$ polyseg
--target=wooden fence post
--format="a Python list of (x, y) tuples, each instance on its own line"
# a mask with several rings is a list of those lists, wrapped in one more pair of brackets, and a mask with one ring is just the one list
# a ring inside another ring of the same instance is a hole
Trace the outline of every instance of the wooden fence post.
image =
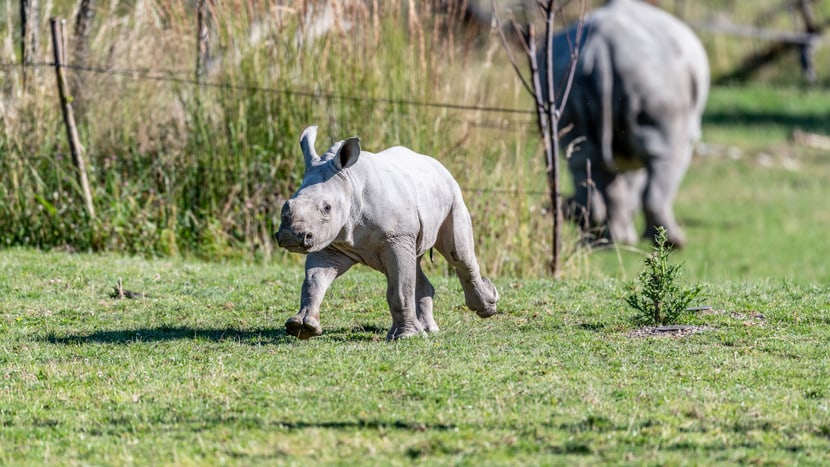
[(77, 175), (84, 199), (88, 215), (92, 220), (96, 217), (92, 195), (89, 183), (86, 164), (76, 125), (72, 107), (72, 98), (68, 94), (66, 81), (63, 68), (65, 59), (63, 21), (57, 18), (50, 18), (54, 61), (62, 112), (66, 128), (72, 160), (77, 170)]
[(798, 5), (804, 24), (806, 34), (808, 35), (809, 39), (802, 43), (799, 50), (800, 61), (805, 77), (810, 84), (815, 84), (817, 77), (814, 58), (815, 52), (821, 33), (822, 28), (816, 19), (810, 0), (799, 0)]
[(21, 24), (21, 54), (22, 78), (23, 88), (26, 90), (29, 72), (28, 68), (33, 62), (36, 54), (38, 42), (38, 0), (21, 0), (20, 4)]
[(210, 4), (211, 0), (197, 0), (196, 4), (197, 12), (197, 43), (196, 78), (198, 82), (202, 82), (206, 73), (206, 69), (207, 63), (210, 57), (210, 45), (209, 41), (210, 35), (210, 19), (211, 15), (210, 8)]
[[(75, 22), (74, 37), (73, 41), (74, 45), (73, 64), (82, 67), (88, 66), (89, 62), (89, 38), (94, 18), (94, 4), (93, 0), (81, 0)], [(83, 92), (84, 88), (81, 74), (76, 71), (69, 76), (72, 76), (70, 90), (73, 97), (73, 102), (82, 119), (85, 112), (86, 104)]]

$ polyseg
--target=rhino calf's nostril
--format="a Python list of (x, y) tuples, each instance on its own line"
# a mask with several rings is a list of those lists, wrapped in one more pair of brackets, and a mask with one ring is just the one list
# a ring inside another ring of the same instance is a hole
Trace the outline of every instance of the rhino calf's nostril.
[(303, 236), (303, 243), (305, 248), (309, 248), (313, 246), (313, 235), (310, 233), (305, 233)]

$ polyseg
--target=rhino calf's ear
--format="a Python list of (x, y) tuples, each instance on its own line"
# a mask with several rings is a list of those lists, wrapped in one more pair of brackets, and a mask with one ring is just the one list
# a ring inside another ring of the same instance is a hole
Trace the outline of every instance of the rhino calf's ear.
[(334, 159), (335, 166), (339, 169), (345, 169), (356, 163), (361, 152), (360, 141), (359, 137), (352, 137), (345, 140), (339, 149), (337, 154)]

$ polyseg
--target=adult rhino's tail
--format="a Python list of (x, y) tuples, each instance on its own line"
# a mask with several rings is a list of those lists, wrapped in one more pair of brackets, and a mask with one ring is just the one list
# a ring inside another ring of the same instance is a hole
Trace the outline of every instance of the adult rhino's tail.
[(604, 40), (600, 40), (594, 37), (590, 45), (583, 48), (584, 55), (581, 59), (584, 63), (584, 73), (592, 76), (594, 81), (593, 86), (596, 91), (599, 104), (600, 118), (599, 140), (602, 159), (606, 167), (610, 169), (614, 168), (613, 153), (613, 135), (614, 83), (613, 60), (609, 44)]
[(691, 108), (692, 115), (689, 132), (692, 141), (697, 141), (702, 137), (701, 122), (708, 97), (710, 86), (710, 70), (708, 58), (705, 49), (699, 39), (691, 29), (684, 24), (683, 31), (678, 31), (678, 34), (686, 34), (683, 40), (686, 45), (684, 56), (690, 76)]
[(696, 141), (700, 139), (702, 134), (701, 121), (702, 109), (700, 96), (701, 88), (693, 71), (691, 74), (691, 93), (692, 115), (689, 119), (689, 135), (691, 141)]

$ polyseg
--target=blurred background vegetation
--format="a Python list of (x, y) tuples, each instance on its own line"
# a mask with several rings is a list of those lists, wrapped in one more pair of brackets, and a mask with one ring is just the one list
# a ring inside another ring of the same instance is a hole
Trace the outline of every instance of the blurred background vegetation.
[[(441, 160), (459, 180), (472, 213), (481, 263), (489, 274), (518, 277), (545, 276), (550, 255), (551, 219), (540, 147), (531, 106), (486, 18), (482, 22), (462, 13), (466, 2), (401, 0), (279, 1), (227, 0), (208, 3), (209, 47), (203, 74), (197, 76), (197, 1), (180, 0), (89, 1), (91, 25), (85, 40), (75, 26), (81, 1), (39, 0), (36, 21), (39, 38), (29, 67), (22, 67), (20, 2), (8, 1), (0, 12), (1, 57), (0, 85), (0, 245), (83, 251), (109, 250), (149, 256), (185, 255), (211, 259), (279, 260), (300, 264), (303, 258), (278, 251), (272, 239), (282, 204), (299, 185), (303, 171), (297, 137), (310, 124), (320, 125), (319, 147), (358, 134), (366, 150), (377, 151), (399, 143)], [(817, 75), (811, 83), (802, 72), (797, 47), (773, 51), (774, 42), (757, 34), (761, 30), (803, 34), (805, 27), (794, 0), (664, 0), (656, 3), (694, 25), (707, 48), (715, 82), (705, 120), (703, 145), (678, 200), (681, 222), (691, 231), (689, 261), (700, 261), (697, 277), (775, 275), (776, 263), (718, 270), (719, 258), (733, 265), (756, 230), (737, 230), (721, 250), (706, 249), (734, 224), (764, 231), (799, 211), (791, 205), (799, 202), (806, 213), (823, 196), (822, 179), (795, 198), (759, 206), (756, 201), (772, 186), (802, 183), (785, 169), (734, 193), (751, 209), (774, 213), (760, 226), (741, 219), (723, 197), (749, 169), (731, 162), (751, 153), (750, 167), (762, 167), (762, 154), (780, 168), (790, 159), (801, 161), (801, 172), (814, 175), (825, 166), (818, 150), (797, 148), (790, 140), (795, 130), (827, 134), (829, 126), (830, 47), (818, 42), (813, 56)], [(61, 117), (49, 33), (49, 17), (67, 18), (67, 72), (74, 87), (73, 103), (88, 164), (97, 216), (90, 218), (84, 208)], [(627, 274), (621, 250), (599, 256), (578, 247), (578, 233), (568, 229), (566, 276)], [(830, 1), (811, 1), (812, 10), (820, 27), (830, 20)], [(801, 236), (805, 249), (819, 239), (824, 225), (809, 220), (795, 231), (816, 228), (815, 234)], [(572, 1), (560, 17), (562, 23), (578, 18), (578, 2)], [(764, 66), (748, 67), (750, 59), (774, 53)], [(830, 278), (826, 268), (813, 271), (808, 279)], [(500, 1), (501, 14), (515, 3)], [(486, 16), (489, 1), (476, 10)], [(793, 243), (782, 245), (782, 258)]]

